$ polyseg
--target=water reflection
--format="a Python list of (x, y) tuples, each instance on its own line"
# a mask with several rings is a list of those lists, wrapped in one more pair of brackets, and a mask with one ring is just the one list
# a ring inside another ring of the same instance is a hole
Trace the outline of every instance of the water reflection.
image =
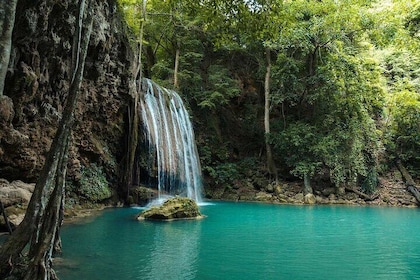
[(140, 273), (147, 279), (195, 279), (197, 272), (197, 261), (199, 254), (199, 243), (201, 232), (201, 221), (176, 221), (178, 222), (155, 223), (154, 238), (151, 248), (149, 259), (143, 260), (146, 262), (140, 266), (144, 267)]
[(167, 222), (137, 222), (133, 217), (140, 209), (117, 209), (106, 211), (92, 223), (63, 227), (63, 238), (65, 265), (57, 270), (61, 280), (87, 279), (92, 280), (139, 279), (227, 279), (231, 280), (256, 279), (420, 279), (420, 272), (418, 264), (420, 260), (418, 235), (420, 231), (419, 216), (420, 212), (416, 209), (353, 207), (304, 207), (234, 203), (215, 203), (215, 206), (202, 207), (202, 213), (208, 217), (202, 220)]

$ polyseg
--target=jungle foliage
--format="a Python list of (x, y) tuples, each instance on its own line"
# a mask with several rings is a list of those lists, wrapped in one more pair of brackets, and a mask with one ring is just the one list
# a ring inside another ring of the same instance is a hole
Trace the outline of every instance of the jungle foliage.
[[(374, 1), (359, 0), (291, 1), (267, 0), (148, 0), (147, 5), (147, 17), (143, 42), (144, 74), (165, 86), (175, 88), (183, 95), (193, 115), (203, 170), (212, 183), (228, 186), (248, 173), (243, 166), (257, 170), (264, 166), (265, 142), (273, 146), (273, 157), (281, 178), (302, 178), (307, 175), (314, 180), (326, 179), (336, 186), (344, 185), (359, 186), (367, 193), (374, 191), (379, 173), (386, 172), (396, 158), (401, 159), (417, 178), (420, 174), (420, 38), (419, 34), (420, 6), (414, 0)], [(141, 0), (119, 0), (121, 7), (127, 16), (127, 21), (135, 34), (140, 22), (145, 20), (137, 11)], [(266, 133), (263, 126), (264, 108), (269, 103), (270, 133)], [(269, 75), (270, 93), (264, 97), (267, 63), (271, 63)], [(250, 157), (259, 167), (246, 165)]]

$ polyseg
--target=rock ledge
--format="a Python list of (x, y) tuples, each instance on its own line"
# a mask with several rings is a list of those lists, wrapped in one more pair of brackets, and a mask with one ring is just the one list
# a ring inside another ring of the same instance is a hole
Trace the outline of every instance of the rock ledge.
[(160, 220), (167, 221), (185, 219), (199, 219), (204, 217), (200, 212), (198, 206), (195, 201), (189, 198), (181, 197), (174, 197), (176, 198), (171, 198), (164, 202), (162, 205), (153, 207), (140, 213), (137, 217), (137, 220)]

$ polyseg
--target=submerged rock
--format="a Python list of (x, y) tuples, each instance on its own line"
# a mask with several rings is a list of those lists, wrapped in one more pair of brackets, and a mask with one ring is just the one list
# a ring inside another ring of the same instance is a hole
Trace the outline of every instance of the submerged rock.
[(203, 216), (200, 212), (198, 206), (195, 201), (189, 198), (181, 197), (176, 197), (166, 200), (162, 205), (154, 207), (144, 211), (137, 216), (137, 220), (146, 220), (144, 219), (153, 220), (168, 220), (189, 219), (193, 219), (202, 218)]

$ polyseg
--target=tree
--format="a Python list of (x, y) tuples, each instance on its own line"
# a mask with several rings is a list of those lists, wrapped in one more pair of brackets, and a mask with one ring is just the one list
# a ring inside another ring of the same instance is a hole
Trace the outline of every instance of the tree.
[(143, 46), (143, 37), (146, 18), (146, 14), (147, 0), (138, 1), (136, 0), (121, 0), (120, 3), (123, 9), (127, 23), (132, 30), (134, 36), (133, 40), (136, 44), (135, 48), (137, 49), (136, 60), (132, 65), (132, 80), (129, 88), (132, 101), (128, 106), (129, 130), (127, 140), (127, 148), (126, 152), (124, 173), (122, 176), (122, 185), (126, 190), (126, 203), (129, 203), (130, 191), (131, 186), (135, 183), (137, 183), (134, 174), (134, 164), (136, 155), (138, 151), (139, 111), (139, 99), (142, 89), (141, 89), (143, 73), (143, 64), (142, 60)]
[(213, 39), (216, 46), (221, 49), (234, 50), (246, 50), (249, 54), (253, 52), (260, 64), (263, 74), (262, 82), (264, 89), (264, 140), (266, 151), (267, 172), (277, 181), (278, 177), (277, 168), (272, 154), (272, 150), (269, 138), (271, 132), (270, 128), (271, 90), (270, 88), (271, 80), (272, 57), (275, 57), (277, 48), (276, 41), (278, 39), (285, 15), (282, 9), (282, 3), (278, 1), (263, 0), (247, 1), (238, 0), (227, 3), (224, 1), (210, 1), (203, 1), (202, 5), (208, 7), (208, 10), (203, 14), (207, 14), (207, 19), (210, 21), (207, 26), (207, 31), (213, 33)]
[[(393, 157), (396, 157), (406, 163), (408, 163), (414, 170), (420, 161), (420, 157), (418, 152), (420, 148), (420, 94), (417, 93), (408, 89), (405, 89), (395, 93), (389, 97), (387, 109), (388, 113), (388, 127), (387, 140), (386, 144)], [(416, 173), (420, 171), (416, 169)]]
[(5, 276), (12, 270), (25, 246), (29, 243), (28, 266), (24, 279), (56, 279), (52, 266), (52, 254), (58, 230), (61, 224), (60, 213), (64, 191), (67, 158), (67, 154), (72, 128), (74, 110), (82, 81), (85, 62), (92, 27), (94, 8), (91, 0), (86, 6), (85, 0), (81, 0), (79, 4), (77, 23), (73, 43), (72, 72), (70, 79), (70, 87), (66, 105), (58, 128), (43, 168), (41, 172), (30, 201), (24, 219), (0, 249), (0, 275)]
[(409, 31), (411, 36), (412, 36), (415, 38), (420, 39), (420, 5), (416, 5), (418, 6), (414, 8), (408, 16), (406, 22), (405, 21), (405, 26)]
[(284, 5), (284, 9), (293, 16), (285, 23), (278, 41), (279, 51), (273, 72), (273, 104), (280, 105), (281, 117), (277, 119), (276, 130), (272, 135), (271, 142), (275, 145), (277, 157), (287, 164), (292, 174), (305, 179), (305, 192), (311, 192), (309, 179), (315, 175), (321, 175), (325, 169), (329, 170), (330, 178), (342, 192), (342, 184), (354, 184), (359, 176), (365, 176), (375, 163), (377, 148), (374, 143), (377, 136), (374, 121), (371, 116), (379, 116), (383, 98), (383, 92), (380, 82), (380, 73), (378, 63), (368, 58), (369, 46), (362, 38), (370, 23), (366, 18), (367, 8), (362, 1), (356, 5), (347, 5), (346, 1), (294, 1)]
[(372, 42), (377, 48), (375, 55), (380, 62), (387, 89), (386, 102), (384, 109), (385, 117), (383, 128), (383, 139), (386, 150), (387, 161), (394, 163), (396, 160), (401, 166), (405, 165), (414, 176), (420, 174), (418, 153), (419, 145), (418, 125), (420, 82), (420, 64), (419, 15), (420, 7), (417, 1), (408, 1), (394, 1), (393, 5), (375, 7), (373, 16), (377, 29), (369, 34)]
[(14, 25), (17, 0), (9, 0), (5, 1), (1, 1), (0, 6), (0, 68), (0, 97), (3, 95), (5, 79), (7, 73), (10, 56), (11, 48), (12, 37), (12, 33)]

